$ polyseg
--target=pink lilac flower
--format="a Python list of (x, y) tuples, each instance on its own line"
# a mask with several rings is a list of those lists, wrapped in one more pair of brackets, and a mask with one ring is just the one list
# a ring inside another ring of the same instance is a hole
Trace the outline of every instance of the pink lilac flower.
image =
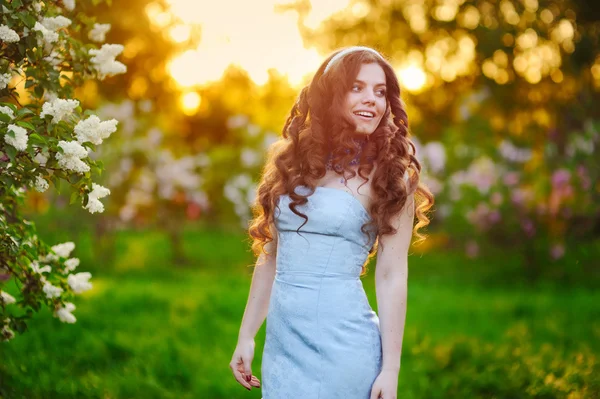
[(520, 188), (515, 188), (512, 193), (511, 196), (511, 200), (513, 204), (520, 207), (524, 206), (527, 202), (531, 201), (533, 194), (530, 189)]
[(569, 182), (570, 178), (570, 171), (569, 171), (565, 169), (559, 169), (554, 172), (551, 179), (552, 181), (552, 185), (555, 187), (559, 187), (563, 186)]
[(550, 250), (550, 254), (552, 258), (552, 259), (557, 260), (563, 257), (565, 253), (565, 248), (563, 244), (561, 243), (557, 243), (552, 246)]
[(467, 257), (472, 258), (476, 258), (479, 254), (479, 246), (476, 241), (471, 240), (467, 242), (465, 249)]
[(489, 213), (488, 218), (489, 222), (493, 224), (498, 223), (501, 219), (501, 215), (499, 211), (497, 210), (493, 210), (493, 211)]
[(503, 196), (499, 192), (495, 192), (491, 195), (490, 200), (490, 201), (493, 205), (498, 206), (502, 204), (503, 202)]
[(589, 190), (591, 187), (591, 181), (586, 169), (584, 165), (579, 165), (577, 168), (577, 174), (581, 182), (581, 185), (584, 190)]
[(521, 222), (521, 226), (526, 235), (530, 238), (534, 236), (536, 231), (534, 223), (531, 220), (527, 219), (523, 219)]
[(516, 185), (519, 181), (519, 173), (515, 172), (509, 172), (504, 175), (503, 180), (504, 184), (508, 186), (512, 186)]

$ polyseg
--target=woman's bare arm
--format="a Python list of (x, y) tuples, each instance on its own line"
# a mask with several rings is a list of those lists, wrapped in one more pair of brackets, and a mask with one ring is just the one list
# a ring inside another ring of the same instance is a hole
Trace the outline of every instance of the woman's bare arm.
[(395, 234), (383, 237), (380, 241), (384, 245), (383, 252), (381, 245), (378, 252), (375, 275), (376, 283), (376, 292), (382, 339), (383, 363), (381, 369), (399, 372), (401, 360), (401, 352), (407, 307), (408, 259), (408, 252), (412, 235), (414, 215), (414, 194), (410, 194), (407, 199), (405, 207), (392, 221), (392, 226), (398, 230)]
[(257, 259), (253, 274), (249, 295), (239, 332), (238, 340), (253, 339), (265, 320), (268, 310), (272, 286), (274, 279), (276, 268), (277, 240), (278, 235), (275, 227), (271, 224), (271, 231), (274, 239), (266, 245), (265, 250), (270, 254), (261, 253)]

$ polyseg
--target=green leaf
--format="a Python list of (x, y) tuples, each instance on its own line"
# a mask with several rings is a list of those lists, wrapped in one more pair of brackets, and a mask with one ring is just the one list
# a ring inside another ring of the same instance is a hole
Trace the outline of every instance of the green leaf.
[(72, 193), (70, 197), (70, 205), (75, 204), (73, 203), (77, 202), (79, 196), (77, 191), (76, 191)]
[(73, 173), (72, 173), (69, 178), (69, 179), (73, 185), (74, 184), (78, 183), (82, 180), (83, 176), (79, 174)]
[(58, 175), (53, 175), (51, 179), (54, 184), (55, 188), (58, 193), (60, 193), (60, 189), (61, 181), (60, 177), (56, 176)]
[(15, 112), (18, 112), (18, 108), (14, 104), (10, 103), (0, 103), (1, 106), (6, 106), (12, 109), (14, 113)]
[(11, 117), (9, 115), (2, 113), (0, 113), (0, 121), (6, 123), (10, 123), (11, 121)]
[(29, 139), (33, 142), (37, 143), (46, 144), (46, 141), (43, 137), (36, 133), (32, 133), (34, 134), (29, 135)]
[(5, 185), (9, 187), (15, 184), (14, 180), (8, 175), (6, 174), (4, 174), (0, 176), (0, 181), (4, 183)]
[(13, 146), (9, 145), (7, 145), (4, 150), (10, 159), (12, 163), (14, 163), (14, 159), (17, 153), (17, 151)]
[(25, 321), (21, 320), (15, 320), (15, 329), (18, 333), (22, 334), (23, 333), (27, 330), (27, 325)]
[(34, 92), (37, 97), (40, 98), (42, 97), (44, 93), (44, 89), (42, 85), (38, 85), (34, 87)]
[(26, 106), (17, 110), (17, 115), (21, 116), (22, 115), (35, 114), (35, 112), (30, 109), (30, 108)]
[(24, 121), (17, 121), (16, 124), (20, 126), (28, 129), (31, 130), (35, 131), (36, 130), (35, 126), (28, 122)]

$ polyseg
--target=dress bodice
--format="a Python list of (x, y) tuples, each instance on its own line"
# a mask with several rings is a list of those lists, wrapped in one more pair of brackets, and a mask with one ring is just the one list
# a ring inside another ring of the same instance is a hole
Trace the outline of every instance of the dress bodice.
[[(347, 273), (354, 275), (360, 272), (374, 241), (373, 228), (369, 229), (370, 238), (360, 230), (363, 225), (371, 220), (371, 217), (361, 202), (350, 193), (334, 188), (317, 186), (314, 193), (308, 197), (308, 202), (296, 208), (309, 218), (305, 225), (297, 232), (305, 220), (293, 212), (289, 207), (291, 200), (287, 194), (280, 197), (275, 213), (275, 225), (278, 231), (277, 271), (300, 271), (323, 273)], [(307, 186), (297, 186), (296, 193), (305, 195), (311, 192)]]

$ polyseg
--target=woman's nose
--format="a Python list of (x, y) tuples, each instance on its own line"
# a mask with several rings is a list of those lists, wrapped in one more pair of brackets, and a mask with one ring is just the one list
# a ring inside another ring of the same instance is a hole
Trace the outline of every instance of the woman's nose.
[(363, 100), (363, 103), (374, 103), (375, 101), (375, 97), (373, 92), (369, 90), (364, 90), (363, 93), (364, 96), (362, 100)]

